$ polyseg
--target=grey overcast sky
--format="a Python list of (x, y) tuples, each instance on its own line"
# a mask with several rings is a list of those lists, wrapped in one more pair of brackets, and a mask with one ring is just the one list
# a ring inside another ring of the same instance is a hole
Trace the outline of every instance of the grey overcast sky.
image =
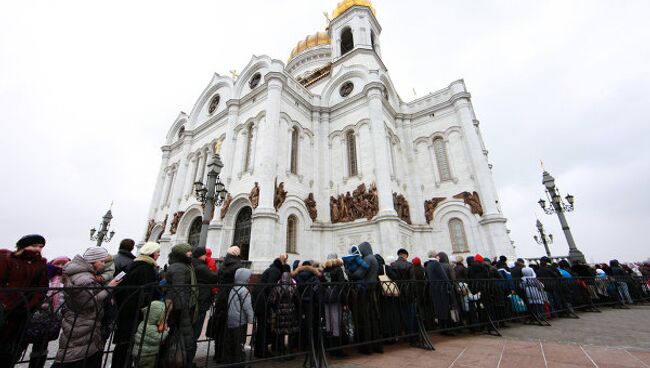
[[(324, 28), (323, 11), (332, 12), (337, 0), (211, 1), (4, 1), (0, 2), (0, 225), (0, 247), (11, 248), (22, 234), (37, 232), (47, 236), (46, 256), (72, 255), (91, 245), (87, 230), (97, 225), (112, 200), (116, 237), (131, 237), (138, 240), (143, 236), (164, 137), (180, 110), (188, 113), (214, 73), (227, 74), (230, 69), (242, 70), (253, 54), (265, 54), (283, 61), (302, 37)], [(381, 36), (383, 58), (404, 101), (439, 89), (462, 77), (468, 86), (488, 150), (500, 201), (519, 255), (530, 256), (542, 255), (542, 248), (532, 240), (536, 215), (555, 236), (552, 253), (565, 255), (568, 249), (556, 217), (543, 215), (536, 202), (542, 194), (540, 159), (555, 177), (561, 192), (576, 195), (576, 211), (567, 215), (577, 243), (590, 260), (641, 260), (649, 257), (646, 231), (650, 225), (650, 164), (650, 34), (648, 1), (372, 1), (383, 29)], [(116, 250), (115, 239), (108, 248)]]

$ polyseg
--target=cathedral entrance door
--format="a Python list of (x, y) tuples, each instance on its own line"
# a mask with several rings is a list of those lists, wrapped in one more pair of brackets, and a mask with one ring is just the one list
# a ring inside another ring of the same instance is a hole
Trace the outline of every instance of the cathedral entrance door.
[(235, 230), (233, 242), (233, 245), (239, 245), (241, 252), (240, 256), (242, 260), (249, 260), (249, 249), (252, 223), (251, 219), (252, 213), (252, 209), (249, 207), (245, 207), (240, 210), (237, 216), (235, 224)]
[(202, 225), (202, 219), (200, 216), (195, 218), (192, 222), (190, 226), (188, 238), (187, 242), (194, 247), (196, 247), (199, 245), (201, 229)]

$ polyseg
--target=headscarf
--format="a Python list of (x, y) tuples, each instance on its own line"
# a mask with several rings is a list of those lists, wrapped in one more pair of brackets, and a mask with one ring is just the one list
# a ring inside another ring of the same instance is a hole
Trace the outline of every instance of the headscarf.
[(536, 279), (536, 275), (535, 271), (531, 268), (527, 266), (523, 268), (522, 269), (522, 273), (523, 277), (522, 278), (523, 280), (532, 279)]

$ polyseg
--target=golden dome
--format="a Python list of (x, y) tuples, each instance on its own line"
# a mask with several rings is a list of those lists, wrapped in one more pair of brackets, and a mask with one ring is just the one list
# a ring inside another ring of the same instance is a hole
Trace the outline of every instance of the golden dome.
[(302, 52), (306, 50), (314, 47), (331, 43), (328, 33), (324, 32), (318, 32), (308, 36), (304, 39), (298, 42), (298, 43), (291, 52), (289, 59), (289, 61)]
[(365, 6), (369, 8), (373, 14), (376, 14), (376, 11), (372, 5), (370, 0), (344, 0), (339, 3), (335, 9), (332, 14), (332, 20), (336, 18), (342, 14), (350, 8), (354, 6)]

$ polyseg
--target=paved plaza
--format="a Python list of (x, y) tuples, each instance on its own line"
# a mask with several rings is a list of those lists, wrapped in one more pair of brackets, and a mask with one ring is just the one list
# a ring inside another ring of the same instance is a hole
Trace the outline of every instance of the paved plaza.
[[(650, 367), (650, 306), (636, 306), (626, 310), (615, 310), (605, 307), (601, 313), (579, 313), (580, 319), (554, 319), (551, 327), (515, 324), (501, 330), (503, 337), (497, 337), (485, 335), (464, 335), (456, 337), (431, 336), (436, 351), (428, 351), (410, 347), (406, 344), (386, 345), (384, 354), (375, 354), (370, 356), (355, 354), (346, 359), (329, 359), (330, 368), (343, 368), (398, 367), (402, 368), (429, 367), (516, 367), (527, 368), (546, 367), (567, 368), (590, 367)], [(296, 359), (290, 362), (278, 362), (260, 365), (266, 367), (302, 367), (302, 359)]]

